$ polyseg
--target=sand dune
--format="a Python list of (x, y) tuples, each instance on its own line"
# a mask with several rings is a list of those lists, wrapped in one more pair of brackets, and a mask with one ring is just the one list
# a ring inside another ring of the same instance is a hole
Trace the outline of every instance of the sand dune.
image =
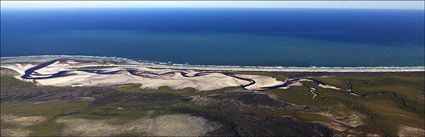
[[(163, 86), (167, 86), (173, 89), (193, 88), (201, 91), (219, 89), (229, 87), (241, 86), (249, 84), (249, 80), (238, 78), (240, 77), (255, 80), (255, 84), (247, 86), (246, 88), (252, 90), (260, 89), (262, 87), (282, 83), (274, 78), (268, 76), (252, 75), (235, 75), (239, 77), (233, 77), (233, 75), (217, 72), (206, 72), (190, 70), (155, 69), (147, 68), (142, 66), (129, 68), (125, 66), (121, 66), (110, 62), (98, 62), (94, 61), (90, 62), (86, 62), (68, 59), (60, 59), (48, 65), (41, 67), (30, 74), (29, 75), (39, 85), (60, 86), (94, 86), (115, 85), (130, 84), (128, 83), (142, 84), (141, 88), (156, 89)], [(24, 75), (28, 69), (39, 67), (32, 63), (16, 63), (1, 66), (3, 67), (15, 70), (22, 75)], [(114, 65), (117, 67), (109, 68), (105, 68), (86, 70), (81, 70), (76, 68), (83, 68), (89, 66), (103, 66), (106, 65)], [(66, 71), (67, 76), (63, 76), (51, 77), (59, 72)], [(100, 74), (99, 71), (106, 72), (116, 72), (112, 74)], [(21, 79), (26, 79), (22, 77), (17, 77)], [(130, 69), (133, 71), (127, 71)]]
[(21, 76), (15, 76), (19, 79), (35, 82), (40, 85), (53, 86), (108, 86), (128, 84), (141, 84), (140, 88), (147, 89), (157, 89), (164, 86), (174, 89), (194, 88), (199, 91), (203, 91), (219, 89), (230, 87), (240, 87), (244, 89), (255, 91), (261, 91), (275, 89), (286, 89), (292, 86), (303, 86), (302, 82), (312, 82), (316, 83), (318, 87), (337, 90), (341, 91), (341, 88), (335, 87), (331, 85), (327, 85), (311, 78), (295, 78), (284, 81), (280, 81), (273, 77), (260, 75), (236, 74), (227, 72), (206, 70), (199, 70), (160, 68), (149, 68), (148, 66), (105, 60), (92, 60), (70, 59), (59, 58), (43, 62), (19, 62), (2, 64), (2, 67), (14, 70), (21, 74)]

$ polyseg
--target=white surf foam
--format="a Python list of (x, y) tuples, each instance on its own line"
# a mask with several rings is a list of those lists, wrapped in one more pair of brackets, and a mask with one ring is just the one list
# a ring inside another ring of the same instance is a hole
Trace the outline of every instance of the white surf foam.
[(409, 66), (405, 67), (395, 66), (368, 67), (314, 67), (316, 66), (308, 67), (294, 67), (272, 66), (243, 66), (209, 65), (198, 65), (182, 64), (178, 64), (159, 62), (155, 62), (139, 60), (138, 61), (130, 59), (118, 57), (93, 56), (75, 55), (37, 55), (35, 56), (23, 56), (5, 57), (1, 57), (1, 64), (23, 62), (42, 62), (54, 59), (63, 58), (75, 59), (90, 60), (105, 60), (121, 62), (131, 65), (141, 65), (145, 67), (157, 68), (180, 69), (204, 70), (221, 71), (257, 71), (280, 72), (425, 72), (425, 66)]

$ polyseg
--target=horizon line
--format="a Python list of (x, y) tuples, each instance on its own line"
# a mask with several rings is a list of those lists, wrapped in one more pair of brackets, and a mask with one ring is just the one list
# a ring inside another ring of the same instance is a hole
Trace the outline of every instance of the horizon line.
[(417, 9), (423, 10), (424, 8), (425, 1), (1, 1), (1, 9), (54, 9), (77, 8), (298, 8), (321, 9)]

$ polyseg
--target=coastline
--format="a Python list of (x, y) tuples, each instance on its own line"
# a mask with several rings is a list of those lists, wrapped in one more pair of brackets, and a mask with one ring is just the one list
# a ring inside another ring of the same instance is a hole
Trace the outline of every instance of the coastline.
[[(138, 62), (128, 63), (129, 60), (122, 58), (75, 56), (60, 56), (60, 59), (50, 60), (59, 56), (32, 57), (17, 57), (1, 58), (2, 76), (2, 82), (7, 84), (2, 90), (2, 100), (15, 101), (20, 99), (34, 101), (58, 100), (73, 101), (87, 100), (92, 101), (96, 100), (107, 101), (108, 106), (120, 100), (119, 104), (114, 104), (118, 113), (124, 109), (141, 108), (146, 112), (144, 107), (132, 105), (155, 101), (149, 106), (154, 106), (157, 112), (157, 104), (172, 101), (168, 96), (182, 96), (176, 100), (186, 108), (193, 107), (193, 103), (211, 103), (204, 106), (216, 103), (214, 101), (239, 104), (236, 108), (250, 106), (249, 110), (243, 112), (252, 117), (253, 112), (267, 112), (280, 117), (284, 109), (291, 111), (290, 117), (297, 118), (303, 122), (307, 120), (296, 117), (299, 113), (314, 118), (320, 114), (320, 120), (326, 120), (322, 125), (342, 132), (349, 130), (356, 129), (360, 126), (371, 126), (366, 122), (372, 116), (379, 119), (378, 124), (392, 124), (391, 133), (404, 132), (405, 124), (393, 120), (393, 111), (380, 111), (380, 108), (384, 107), (406, 115), (402, 121), (419, 121), (423, 117), (415, 115), (423, 112), (422, 105), (412, 103), (423, 102), (423, 72), (392, 72), (388, 73), (372, 72), (343, 73), (289, 72), (247, 72), (175, 70), (169, 69), (150, 69)], [(406, 128), (423, 131), (422, 123), (416, 123)], [(341, 130), (335, 126), (335, 121), (340, 122), (345, 129)], [(164, 105), (168, 110), (170, 106), (175, 107), (175, 101)], [(207, 109), (227, 108), (230, 106), (215, 106)], [(321, 107), (335, 108), (339, 111), (329, 111)], [(350, 119), (343, 121), (337, 118), (341, 115)], [(355, 133), (359, 135), (365, 132), (360, 129)], [(389, 103), (373, 105), (376, 101)], [(108, 114), (115, 109), (109, 109), (103, 113)], [(17, 82), (24, 83), (31, 86), (23, 86)], [(263, 114), (254, 115), (262, 118)], [(6, 106), (11, 109), (17, 106)], [(44, 108), (51, 110), (50, 105)], [(79, 116), (79, 112), (71, 115)], [(135, 102), (125, 102), (131, 99)], [(229, 114), (229, 110), (222, 113)], [(216, 114), (212, 110), (210, 114)], [(95, 114), (91, 112), (87, 114)]]
[(219, 65), (201, 65), (179, 64), (166, 63), (160, 62), (138, 61), (130, 59), (118, 57), (93, 56), (75, 55), (35, 55), (33, 56), (22, 56), (4, 57), (0, 57), (1, 64), (7, 63), (22, 62), (41, 62), (61, 58), (77, 59), (90, 60), (103, 60), (121, 62), (119, 63), (123, 64), (118, 66), (141, 66), (149, 68), (162, 69), (170, 69), (193, 70), (221, 71), (243, 71), (262, 72), (260, 71), (269, 72), (425, 72), (425, 66), (410, 66), (406, 67), (392, 66), (368, 67), (314, 67), (316, 66), (308, 67), (294, 67), (272, 66), (241, 66)]

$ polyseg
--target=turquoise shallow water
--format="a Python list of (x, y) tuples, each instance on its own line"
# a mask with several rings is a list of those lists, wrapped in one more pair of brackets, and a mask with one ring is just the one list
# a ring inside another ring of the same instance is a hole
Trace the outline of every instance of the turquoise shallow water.
[(329, 67), (342, 66), (350, 67), (367, 66), (424, 66), (424, 52), (423, 11), (409, 10), (336, 10), (302, 9), (195, 9), (170, 9), (92, 10), (78, 11), (58, 9), (54, 12), (48, 10), (26, 11), (2, 11), (1, 38), (1, 56), (54, 55), (81, 55), (122, 57), (130, 59), (187, 64), (214, 65), (271, 66), (325, 66)]

